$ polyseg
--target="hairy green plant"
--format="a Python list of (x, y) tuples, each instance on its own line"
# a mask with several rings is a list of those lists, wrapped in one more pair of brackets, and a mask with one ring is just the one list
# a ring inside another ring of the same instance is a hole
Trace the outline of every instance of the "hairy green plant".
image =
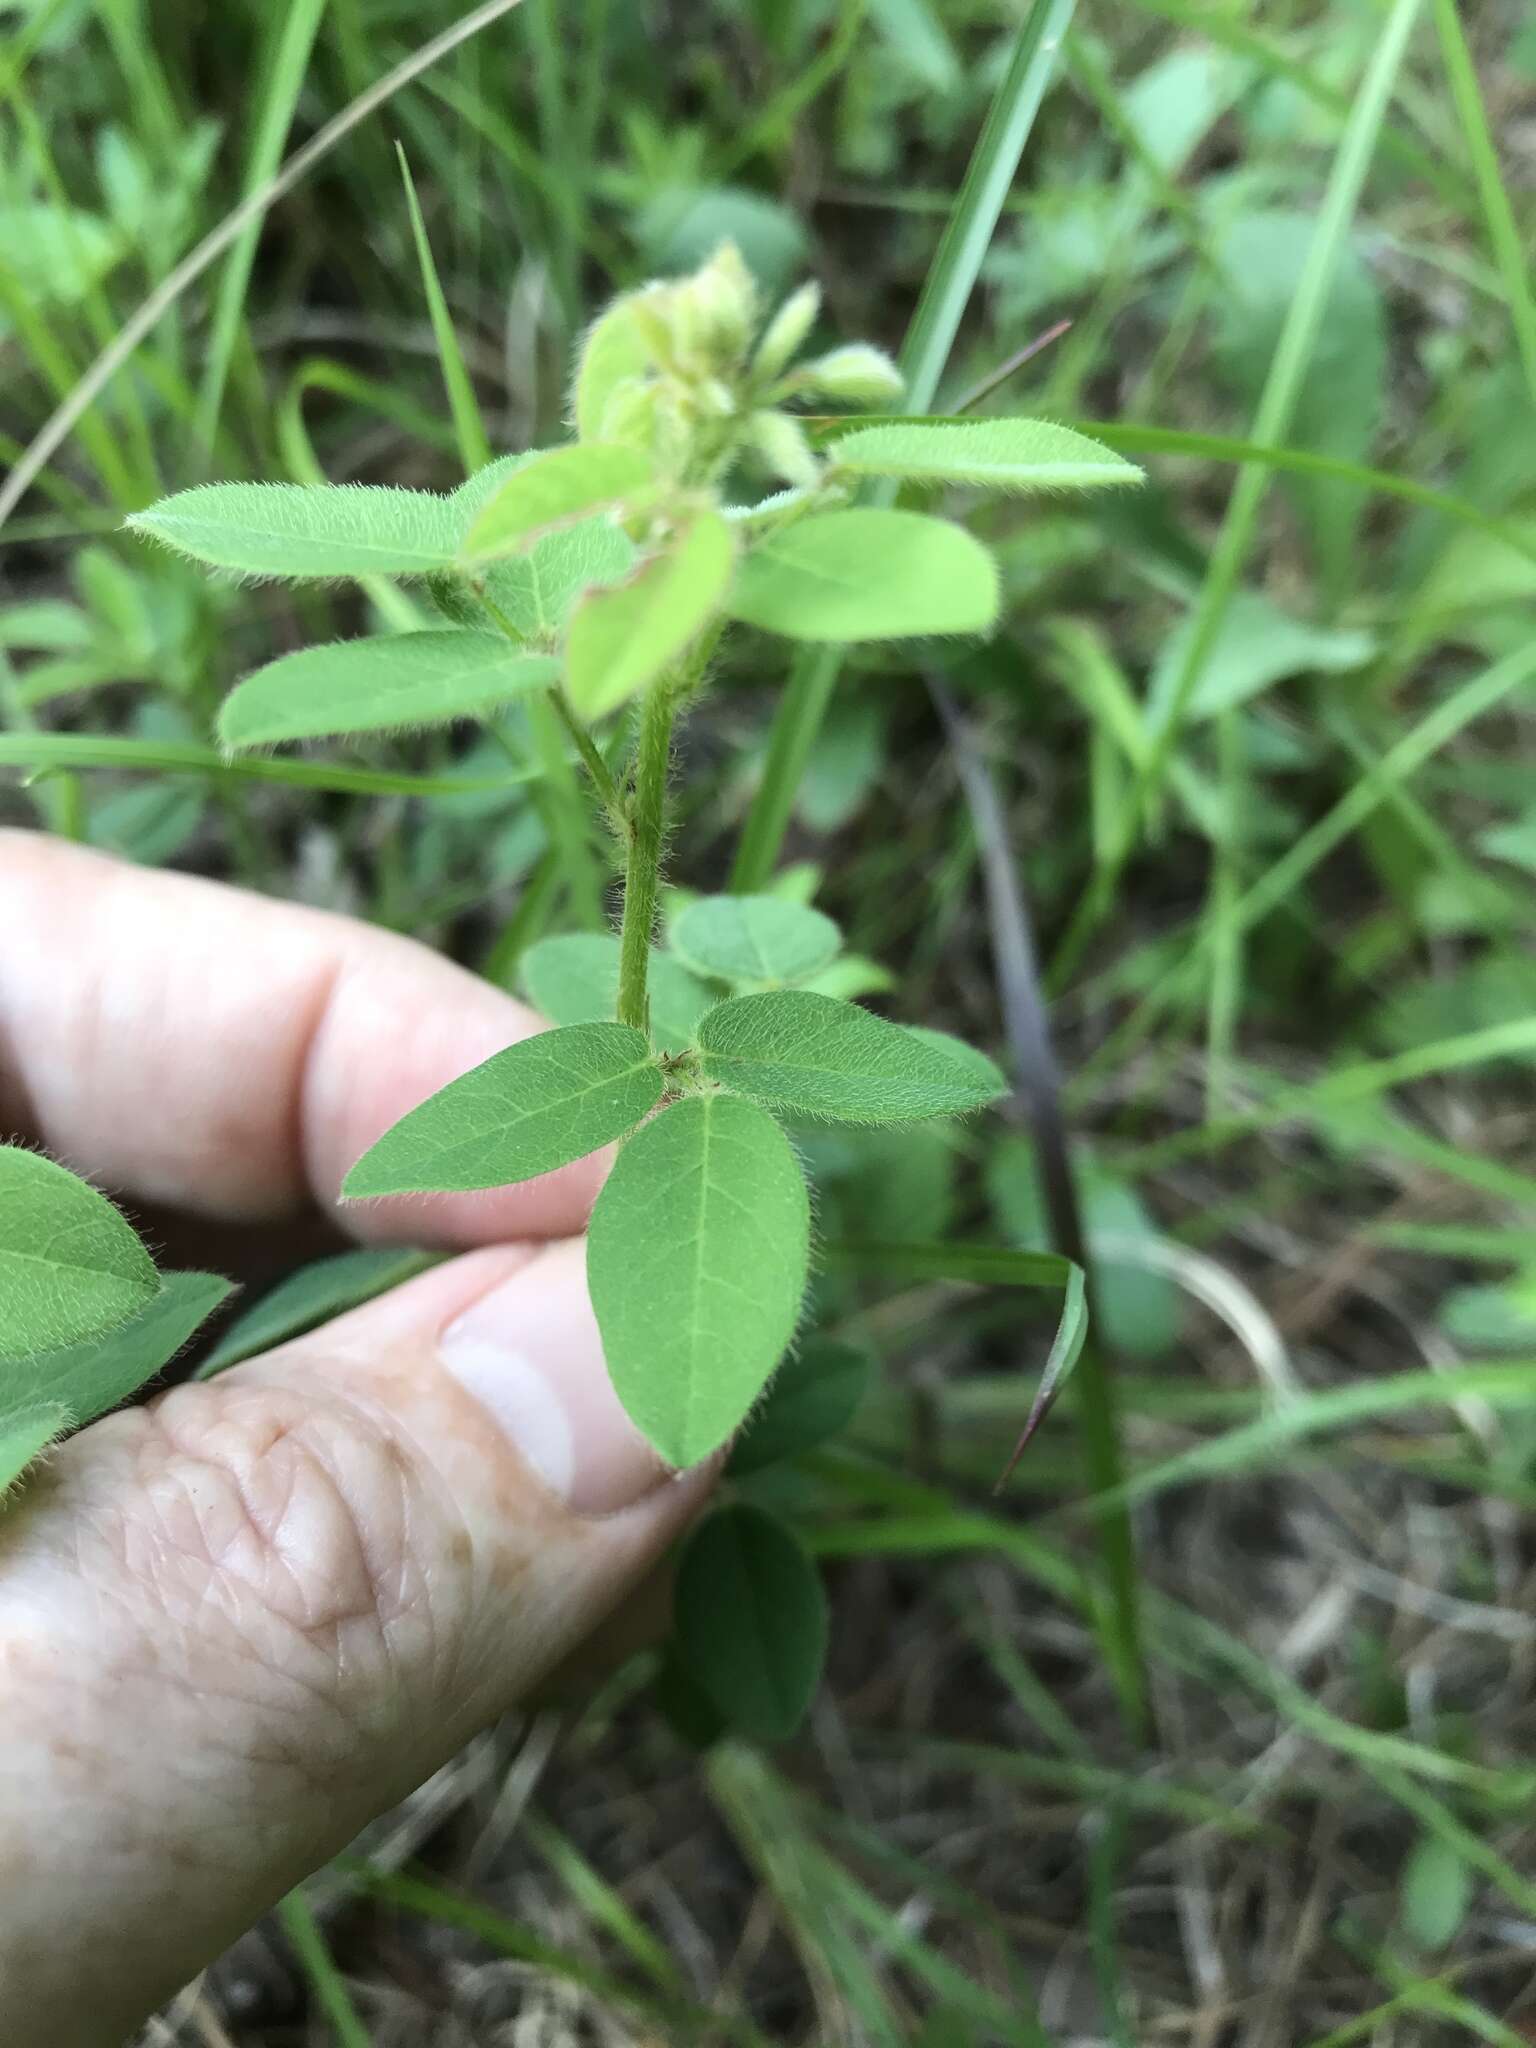
[[(660, 1456), (681, 1467), (709, 1457), (740, 1430), (793, 1342), (806, 1291), (813, 1231), (807, 1182), (784, 1120), (889, 1126), (974, 1112), (1005, 1093), (1004, 1077), (987, 1057), (942, 1034), (898, 1025), (815, 985), (841, 950), (838, 927), (813, 908), (770, 893), (694, 900), (674, 922), (669, 952), (656, 950), (675, 726), (706, 688), (726, 634), (744, 627), (821, 644), (988, 632), (999, 616), (999, 575), (989, 550), (962, 525), (917, 509), (854, 502), (865, 479), (1021, 493), (1134, 483), (1133, 465), (1075, 431), (1039, 420), (811, 419), (797, 405), (872, 411), (898, 400), (902, 383), (887, 356), (862, 342), (804, 355), (820, 307), (816, 287), (804, 285), (767, 317), (746, 264), (728, 241), (696, 273), (624, 294), (588, 329), (575, 366), (568, 444), (491, 461), (451, 494), (376, 487), (218, 483), (181, 491), (131, 518), (133, 529), (215, 569), (288, 580), (401, 578), (421, 582), (443, 623), (291, 652), (244, 678), (222, 703), (217, 733), (231, 755), (284, 743), (488, 719), (518, 703), (544, 708), (582, 765), (623, 874), (619, 930), (555, 936), (527, 955), (527, 984), (555, 1027), (497, 1054), (408, 1113), (351, 1168), (346, 1198), (493, 1187), (547, 1173), (615, 1142), (621, 1149), (590, 1220), (588, 1278), (614, 1389)], [(705, 1605), (760, 1568), (778, 1585), (809, 1573), (792, 1541), (729, 1509), (695, 1538), (684, 1582)], [(736, 1721), (778, 1731), (799, 1714), (792, 1674), (819, 1665), (820, 1595), (770, 1605), (793, 1635), (765, 1658), (779, 1689)], [(845, 1404), (807, 1398), (802, 1375), (764, 1413), (763, 1462), (835, 1428)], [(114, 1305), (132, 1280), (108, 1275), (92, 1283)]]

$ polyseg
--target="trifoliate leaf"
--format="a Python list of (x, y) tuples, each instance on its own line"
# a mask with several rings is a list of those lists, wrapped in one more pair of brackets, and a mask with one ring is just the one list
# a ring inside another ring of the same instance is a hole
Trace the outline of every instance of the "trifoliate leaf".
[(451, 499), (426, 492), (375, 486), (230, 483), (199, 486), (160, 501), (128, 519), (127, 525), (203, 563), (255, 576), (316, 580), (383, 575), (411, 577), (449, 568), (454, 561), (460, 521)]
[(44, 1351), (102, 1333), (146, 1307), (159, 1290), (160, 1282), (151, 1258), (132, 1229), (108, 1200), (57, 1163), (19, 1147), (0, 1145), (0, 1356)]
[(722, 895), (699, 899), (683, 909), (671, 928), (671, 944), (679, 956), (699, 973), (734, 982), (779, 983), (798, 981), (819, 971), (838, 954), (842, 937), (834, 921), (808, 907), (769, 895), (740, 896)]
[(735, 542), (730, 526), (717, 513), (703, 512), (679, 530), (663, 551), (647, 559), (623, 582), (589, 593), (574, 609), (566, 641), (566, 683), (571, 702), (585, 718), (595, 719), (614, 709), (663, 670), (692, 642), (722, 605), (734, 566)]
[(354, 1166), (343, 1184), (343, 1198), (355, 1199), (400, 1193), (480, 1189), (528, 1179), (590, 1154), (630, 1129), (659, 1101), (664, 1083), (645, 1035), (619, 1023), (589, 1023), (542, 1033), (507, 1048), (435, 1094), (396, 1124)]
[[(571, 933), (542, 939), (522, 959), (522, 984), (529, 1001), (555, 1025), (611, 1020), (616, 1014), (621, 952), (619, 939), (610, 933)], [(697, 1023), (714, 999), (710, 991), (676, 960), (653, 949), (648, 968), (651, 1037), (658, 1049), (678, 1053), (690, 1046)]]
[(856, 475), (904, 477), (976, 486), (1014, 493), (1134, 485), (1143, 481), (1143, 471), (1085, 435), (1047, 421), (1024, 419), (986, 419), (973, 421), (929, 424), (898, 422), (859, 428), (836, 440), (829, 453), (836, 467)]
[(818, 1573), (798, 1539), (782, 1522), (753, 1505), (739, 1503), (715, 1511), (690, 1536), (678, 1567), (675, 1595), (675, 1646), (684, 1667), (735, 1731), (761, 1741), (782, 1741), (794, 1733), (817, 1689), (825, 1653), (828, 1623), (826, 1600)]
[(27, 1468), (58, 1438), (69, 1428), (71, 1420), (69, 1412), (57, 1403), (8, 1414), (0, 1413), (0, 1507), (6, 1493)]
[(854, 1005), (808, 991), (784, 990), (733, 998), (711, 1010), (699, 1026), (700, 1069), (708, 1078), (786, 1112), (852, 1123), (888, 1123), (975, 1110), (1006, 1092), (1004, 1076), (978, 1052), (960, 1060), (946, 1049)]
[(595, 1207), (589, 1228), (588, 1279), (611, 1379), (626, 1412), (664, 1459), (680, 1467), (694, 1464), (719, 1446), (745, 1417), (792, 1336), (806, 1284), (810, 1208), (803, 1176), (788, 1141), (773, 1119), (750, 1103), (725, 1095), (692, 1096), (670, 1106), (627, 1141)]
[(984, 631), (995, 622), (1000, 602), (997, 567), (987, 549), (957, 524), (910, 512), (867, 507), (809, 515), (761, 539), (743, 562), (728, 604), (732, 617), (797, 640), (854, 641)]
[(225, 700), (218, 717), (218, 736), (227, 747), (238, 749), (309, 738), (438, 725), (487, 713), (517, 696), (554, 685), (560, 669), (553, 657), (527, 654), (501, 634), (443, 628), (310, 647), (285, 656), (248, 676)]

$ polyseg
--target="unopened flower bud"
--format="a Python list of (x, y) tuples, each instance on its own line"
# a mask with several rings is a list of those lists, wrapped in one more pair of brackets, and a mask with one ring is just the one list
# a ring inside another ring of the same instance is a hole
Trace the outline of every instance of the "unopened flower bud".
[(759, 411), (751, 417), (748, 437), (751, 448), (768, 471), (791, 485), (811, 487), (819, 480), (819, 466), (803, 428), (789, 415), (776, 411)]
[(813, 391), (841, 403), (871, 408), (892, 402), (903, 394), (903, 380), (893, 361), (882, 351), (872, 345), (859, 343), (841, 347), (820, 358), (800, 366), (791, 379), (796, 390)]
[(778, 309), (760, 340), (754, 360), (754, 370), (761, 379), (770, 380), (782, 374), (802, 347), (820, 309), (821, 301), (820, 286), (809, 281), (793, 293)]

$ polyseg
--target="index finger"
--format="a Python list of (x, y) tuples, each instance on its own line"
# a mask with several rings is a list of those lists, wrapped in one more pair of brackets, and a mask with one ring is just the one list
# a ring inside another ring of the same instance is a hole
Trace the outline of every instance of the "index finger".
[(332, 914), (273, 901), (195, 877), (139, 869), (75, 845), (24, 831), (0, 831), (0, 1127), (41, 1142), (80, 1172), (126, 1193), (238, 1222), (277, 1219), (313, 1201), (361, 1239), (469, 1246), (520, 1237), (566, 1236), (583, 1228), (603, 1170), (591, 1159), (510, 1188), (339, 1205), (340, 1182), (353, 1162), (406, 1111), (484, 1059), (541, 1027), (530, 1009), (415, 942)]

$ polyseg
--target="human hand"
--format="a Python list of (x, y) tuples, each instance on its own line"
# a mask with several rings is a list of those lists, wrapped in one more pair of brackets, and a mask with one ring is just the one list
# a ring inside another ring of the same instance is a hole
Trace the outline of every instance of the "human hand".
[(0, 1130), (34, 1140), (111, 1191), (255, 1231), (313, 1209), (369, 1242), (436, 1242), (467, 1253), (282, 1349), (84, 1429), (31, 1477), (0, 1520), (0, 2038), (85, 2048), (115, 2042), (279, 1897), (588, 1639), (702, 1503), (708, 1472), (667, 1479), (612, 1397), (586, 1293), (579, 1237), (600, 1176), (593, 1160), (507, 1190), (336, 1207), (344, 1171), (407, 1108), (538, 1024), (527, 1010), (412, 941), (178, 875), (142, 872), (58, 841), (0, 831)]

